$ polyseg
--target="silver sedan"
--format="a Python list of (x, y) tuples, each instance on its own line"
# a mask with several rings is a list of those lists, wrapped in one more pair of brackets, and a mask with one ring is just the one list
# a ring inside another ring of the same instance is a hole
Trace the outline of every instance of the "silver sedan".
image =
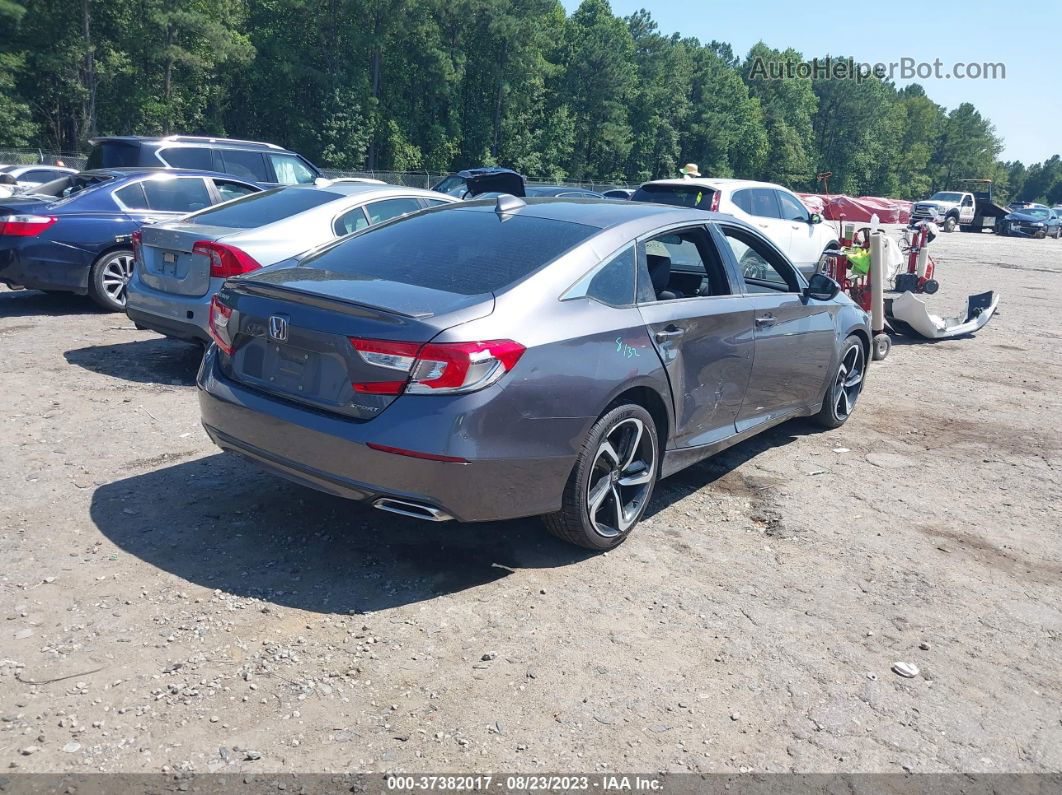
[(226, 279), (286, 260), (344, 235), (426, 208), (456, 202), (455, 198), (416, 188), (337, 181), (325, 185), (280, 187), (234, 200), (173, 221), (144, 227), (134, 234), (135, 272), (128, 285), (127, 315), (139, 326), (176, 338), (210, 342), (209, 309), (212, 298)]

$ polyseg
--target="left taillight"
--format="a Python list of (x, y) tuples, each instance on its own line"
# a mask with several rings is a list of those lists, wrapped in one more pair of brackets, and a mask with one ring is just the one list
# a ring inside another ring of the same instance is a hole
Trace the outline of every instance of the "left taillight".
[(715, 212), (719, 210), (721, 193), (717, 189), (712, 197), (709, 209), (710, 211)]
[(208, 257), (210, 265), (210, 278), (228, 278), (256, 270), (262, 267), (254, 258), (244, 251), (236, 247), (211, 241), (201, 241), (194, 243), (192, 253)]
[(38, 235), (55, 224), (59, 219), (53, 216), (29, 215), (7, 215), (0, 217), (0, 235), (5, 236), (34, 237)]
[(233, 309), (220, 301), (216, 294), (211, 300), (209, 320), (209, 327), (211, 336), (220, 349), (227, 354), (231, 355), (234, 349), (231, 325), (233, 318)]
[(140, 229), (136, 229), (131, 235), (131, 243), (133, 252), (134, 264), (142, 264), (142, 233)]
[(456, 394), (475, 391), (490, 386), (513, 368), (526, 350), (524, 346), (511, 340), (496, 340), (481, 342), (430, 343), (424, 344), (374, 339), (350, 338), (351, 343), (361, 358), (368, 364), (402, 373), (400, 379), (353, 383), (355, 391), (366, 393), (396, 395), (403, 394)]

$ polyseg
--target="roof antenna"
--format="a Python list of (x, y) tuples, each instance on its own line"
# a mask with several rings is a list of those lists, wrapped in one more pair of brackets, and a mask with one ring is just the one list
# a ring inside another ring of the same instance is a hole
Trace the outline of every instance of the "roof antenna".
[(507, 193), (503, 193), (498, 195), (496, 203), (495, 212), (500, 215), (514, 212), (527, 205), (523, 199)]

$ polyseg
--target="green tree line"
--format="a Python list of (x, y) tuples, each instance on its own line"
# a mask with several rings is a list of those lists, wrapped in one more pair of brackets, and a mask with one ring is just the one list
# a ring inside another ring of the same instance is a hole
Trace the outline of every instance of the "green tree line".
[(683, 162), (698, 162), (704, 174), (762, 179), (816, 191), (816, 173), (831, 171), (831, 191), (916, 198), (970, 176), (993, 179), (1003, 195), (1062, 202), (1062, 167), (1057, 156), (1039, 165), (999, 162), (1002, 143), (990, 121), (968, 102), (950, 110), (932, 101), (918, 84), (899, 89), (887, 80), (764, 79), (751, 67), (757, 60), (802, 63), (805, 54), (758, 44), (742, 58), (727, 43), (663, 33), (646, 10), (620, 19), (605, 0), (586, 0), (568, 16), (558, 0), (0, 0), (0, 147), (33, 146), (59, 151), (82, 151), (92, 135), (196, 133), (276, 141), (332, 168), (442, 171), (482, 164), (504, 164), (536, 178), (635, 182), (675, 174)]

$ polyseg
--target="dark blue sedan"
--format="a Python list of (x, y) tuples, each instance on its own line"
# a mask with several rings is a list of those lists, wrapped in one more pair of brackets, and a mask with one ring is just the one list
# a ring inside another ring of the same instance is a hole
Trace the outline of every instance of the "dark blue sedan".
[(1014, 236), (1031, 237), (1041, 239), (1048, 237), (1058, 239), (1062, 234), (1062, 220), (1056, 212), (1042, 205), (1017, 206), (1012, 204), (1009, 212), (1001, 221), (998, 230), (1000, 234)]
[(87, 294), (103, 308), (122, 312), (126, 301), (126, 285), (133, 271), (133, 233), (143, 225), (170, 220), (200, 209), (261, 190), (259, 185), (215, 172), (172, 169), (120, 168), (86, 171), (42, 185), (34, 194), (0, 200), (0, 281), (10, 287)]

